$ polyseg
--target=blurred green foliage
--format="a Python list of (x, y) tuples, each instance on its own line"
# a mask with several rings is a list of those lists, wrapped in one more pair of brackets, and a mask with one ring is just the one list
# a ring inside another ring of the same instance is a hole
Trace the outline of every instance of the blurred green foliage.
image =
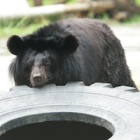
[(34, 31), (40, 27), (44, 26), (52, 22), (54, 22), (60, 19), (61, 17), (61, 15), (54, 15), (46, 17), (44, 16), (34, 17), (30, 18), (26, 17), (23, 18), (13, 19), (0, 20), (0, 38), (4, 38), (6, 37), (14, 34), (19, 35), (23, 35), (28, 34)]
[(30, 19), (26, 18), (19, 18), (21, 19), (17, 19), (1, 20), (0, 23), (0, 38), (4, 38), (13, 34), (17, 34), (18, 36), (18, 34), (23, 35), (29, 33), (42, 26), (45, 24), (47, 24), (47, 22), (43, 17), (42, 19), (38, 18), (34, 18)]
[[(55, 0), (42, 0), (42, 4), (44, 5), (48, 5), (55, 4), (58, 2)], [(67, 4), (73, 4), (77, 2), (77, 0), (67, 0), (66, 3)], [(27, 0), (30, 6), (34, 6), (34, 0)]]
[(125, 21), (125, 23), (130, 23), (128, 24), (135, 23), (140, 23), (140, 15), (138, 14), (133, 15), (132, 17)]
[[(54, 4), (55, 0), (42, 0), (43, 5), (47, 5)], [(34, 6), (34, 4), (33, 0), (27, 0), (30, 6)]]
[[(30, 33), (34, 31), (38, 28), (48, 24), (52, 22), (54, 22), (62, 18), (65, 15), (53, 15), (51, 16), (46, 16), (48, 17), (43, 16), (28, 18), (25, 17), (23, 18), (14, 19), (0, 20), (0, 38), (4, 38), (10, 36), (14, 34), (20, 35), (24, 35)], [(48, 5), (56, 3), (56, 0), (42, 0), (43, 4), (44, 5)], [(73, 4), (77, 1), (75, 0), (67, 0), (67, 4)], [(31, 6), (35, 5), (33, 4), (33, 0), (27, 0), (30, 6)]]
[(135, 3), (140, 6), (140, 0), (135, 0)]

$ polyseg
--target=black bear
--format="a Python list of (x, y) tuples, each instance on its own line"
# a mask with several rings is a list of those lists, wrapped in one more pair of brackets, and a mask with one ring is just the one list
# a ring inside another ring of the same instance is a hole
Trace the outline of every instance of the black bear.
[(62, 20), (44, 27), (38, 29), (38, 30), (31, 34), (21, 37), (14, 35), (10, 37), (7, 43), (8, 48), (10, 52), (17, 56), (11, 64), (9, 69), (10, 73), (14, 78), (16, 85), (27, 85), (31, 87), (40, 87), (46, 84), (50, 83), (54, 83), (57, 85), (64, 85), (70, 81), (83, 81), (85, 85), (90, 85), (95, 82), (102, 82), (111, 83), (114, 87), (122, 85), (128, 85), (126, 86), (136, 87), (132, 79), (128, 66), (127, 67), (124, 51), (119, 40), (115, 36), (109, 27), (104, 23), (98, 20), (92, 19), (72, 19)]

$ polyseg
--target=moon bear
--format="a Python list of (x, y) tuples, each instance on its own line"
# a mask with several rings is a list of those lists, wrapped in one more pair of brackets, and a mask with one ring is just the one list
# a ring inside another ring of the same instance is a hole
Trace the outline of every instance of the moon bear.
[(32, 33), (21, 37), (16, 35), (12, 35), (7, 42), (7, 46), (10, 52), (16, 56), (10, 65), (9, 69), (10, 73), (13, 77), (16, 85), (26, 85), (32, 87), (40, 87), (50, 83), (54, 83), (57, 85), (64, 85), (68, 82), (75, 81), (83, 81), (85, 85), (90, 85), (96, 82), (100, 82), (111, 83), (114, 87), (124, 85), (134, 87), (136, 87), (131, 77), (130, 71), (126, 63), (125, 53), (120, 42), (113, 33), (109, 26), (101, 21), (93, 19), (78, 19), (74, 18), (59, 21), (43, 27)]

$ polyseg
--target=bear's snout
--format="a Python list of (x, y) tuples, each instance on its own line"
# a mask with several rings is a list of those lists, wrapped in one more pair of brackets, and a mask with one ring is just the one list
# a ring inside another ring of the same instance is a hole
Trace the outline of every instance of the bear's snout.
[(47, 76), (45, 72), (45, 68), (43, 67), (39, 67), (35, 66), (37, 67), (33, 67), (31, 72), (30, 81), (31, 86), (36, 87), (40, 87), (44, 85), (48, 82), (48, 80)]
[(38, 74), (34, 74), (33, 77), (34, 82), (36, 83), (40, 83), (41, 82), (43, 78), (41, 74), (39, 72)]

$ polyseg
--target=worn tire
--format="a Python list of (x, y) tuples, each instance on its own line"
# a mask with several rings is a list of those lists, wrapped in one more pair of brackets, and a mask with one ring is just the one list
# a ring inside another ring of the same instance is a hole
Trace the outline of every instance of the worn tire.
[[(110, 131), (113, 135), (109, 140), (140, 140), (140, 93), (135, 88), (123, 86), (118, 87), (114, 88), (109, 84), (103, 83), (95, 83), (90, 86), (86, 86), (81, 82), (73, 82), (68, 84), (65, 86), (56, 86), (52, 84), (39, 89), (40, 88), (30, 88), (26, 86), (21, 86), (13, 88), (10, 92), (0, 92), (0, 135), (14, 128), (28, 124), (39, 122), (51, 121), (58, 120), (56, 121), (62, 120), (77, 121), (99, 125), (104, 127)], [(84, 115), (77, 115), (82, 114)]]

